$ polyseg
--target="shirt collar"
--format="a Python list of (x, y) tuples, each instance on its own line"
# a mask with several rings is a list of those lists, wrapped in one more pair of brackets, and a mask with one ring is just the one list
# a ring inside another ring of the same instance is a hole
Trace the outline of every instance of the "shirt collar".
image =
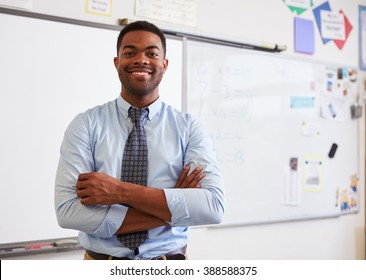
[[(127, 101), (123, 99), (121, 95), (120, 94), (117, 100), (117, 105), (118, 107), (125, 119), (128, 119), (128, 111), (129, 109), (132, 105), (127, 102)], [(149, 108), (149, 120), (150, 120), (160, 111), (162, 104), (160, 97), (158, 97), (158, 99), (151, 104), (146, 108)]]

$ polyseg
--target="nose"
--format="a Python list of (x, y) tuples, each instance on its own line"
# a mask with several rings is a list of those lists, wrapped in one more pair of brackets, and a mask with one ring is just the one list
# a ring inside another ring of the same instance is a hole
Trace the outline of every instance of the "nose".
[(138, 53), (135, 57), (134, 61), (132, 62), (135, 64), (139, 64), (144, 65), (149, 63), (148, 57), (144, 54), (146, 53)]

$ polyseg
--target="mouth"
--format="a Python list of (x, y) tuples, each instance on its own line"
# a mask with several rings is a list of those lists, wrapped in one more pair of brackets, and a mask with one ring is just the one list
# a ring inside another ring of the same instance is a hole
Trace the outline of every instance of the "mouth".
[(132, 68), (134, 69), (130, 69), (129, 68), (128, 73), (137, 78), (144, 78), (152, 74), (153, 71), (151, 69), (143, 68)]

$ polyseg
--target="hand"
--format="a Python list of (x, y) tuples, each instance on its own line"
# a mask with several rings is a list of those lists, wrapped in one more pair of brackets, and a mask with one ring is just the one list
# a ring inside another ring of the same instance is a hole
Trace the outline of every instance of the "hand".
[(81, 204), (86, 205), (110, 205), (120, 203), (117, 190), (118, 190), (121, 183), (121, 181), (107, 175), (101, 173), (93, 172), (91, 173), (79, 174), (78, 180), (76, 184), (77, 190), (77, 195), (80, 199)]
[(188, 174), (190, 170), (190, 166), (188, 164), (183, 170), (176, 183), (175, 188), (201, 188), (201, 186), (199, 183), (205, 176), (204, 172), (203, 174), (202, 172), (203, 168), (199, 166), (200, 167), (195, 168), (188, 176)]

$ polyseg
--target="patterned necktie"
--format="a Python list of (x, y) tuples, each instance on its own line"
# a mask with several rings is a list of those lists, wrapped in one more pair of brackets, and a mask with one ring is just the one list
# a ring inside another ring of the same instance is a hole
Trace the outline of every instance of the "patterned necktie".
[[(140, 109), (130, 107), (128, 112), (133, 124), (133, 127), (125, 145), (122, 164), (121, 180), (128, 182), (146, 186), (147, 182), (147, 172), (148, 154), (146, 137), (144, 128), (149, 112), (148, 108)], [(139, 232), (117, 235), (119, 241), (132, 250), (134, 250), (136, 255), (138, 252), (138, 247), (147, 239), (148, 233), (147, 231)]]

